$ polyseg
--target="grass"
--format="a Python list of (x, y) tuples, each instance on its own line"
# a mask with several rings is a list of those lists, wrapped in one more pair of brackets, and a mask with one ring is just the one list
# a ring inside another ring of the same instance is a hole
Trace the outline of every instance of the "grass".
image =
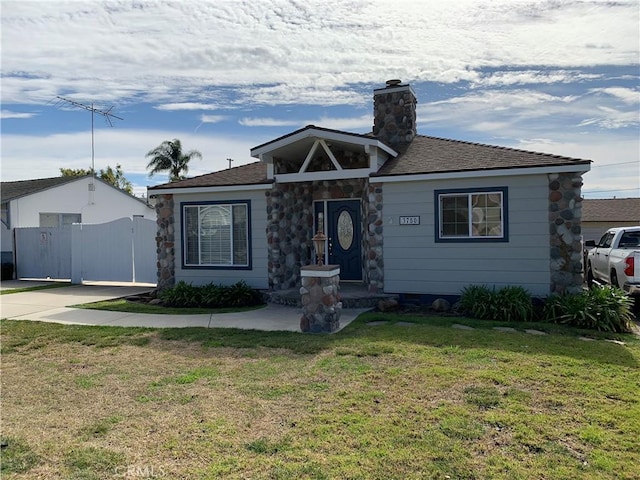
[(27, 292), (57, 288), (64, 287), (68, 287), (71, 283), (66, 282), (62, 283), (54, 283), (46, 285), (42, 285), (29, 287), (14, 288), (10, 289), (0, 290), (0, 295), (6, 295), (10, 294)]
[[(640, 341), (637, 336), (588, 333), (595, 341), (583, 341), (584, 332), (559, 325), (535, 325), (548, 333), (544, 337), (524, 333), (532, 324), (509, 324), (519, 332), (496, 332), (494, 322), (372, 313), (363, 315), (336, 336), (200, 328), (160, 329), (72, 326), (3, 320), (0, 324), (2, 348), (2, 478), (172, 478), (181, 479), (245, 478), (370, 479), (407, 478), (524, 479), (637, 479), (640, 444)], [(473, 326), (474, 330), (451, 329), (453, 322)], [(375, 326), (366, 323), (382, 320), (389, 323)]]
[(207, 308), (179, 308), (167, 307), (127, 301), (126, 299), (122, 298), (70, 306), (73, 308), (80, 308), (96, 310), (124, 312), (131, 313), (156, 314), (181, 315), (200, 314), (211, 314), (231, 313), (255, 310), (265, 307), (263, 305), (248, 307), (218, 308), (219, 309)]

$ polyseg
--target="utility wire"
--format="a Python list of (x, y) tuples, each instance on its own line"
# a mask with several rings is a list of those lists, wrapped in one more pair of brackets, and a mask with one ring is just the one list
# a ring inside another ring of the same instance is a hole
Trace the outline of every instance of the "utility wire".
[(598, 165), (592, 166), (591, 169), (597, 168), (601, 168), (615, 166), (623, 165), (632, 164), (640, 165), (638, 162), (634, 161), (629, 161), (631, 162), (613, 163), (615, 164)]

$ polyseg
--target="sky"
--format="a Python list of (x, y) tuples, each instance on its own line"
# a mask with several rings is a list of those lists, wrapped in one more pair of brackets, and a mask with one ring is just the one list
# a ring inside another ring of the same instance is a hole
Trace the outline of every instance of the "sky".
[(310, 124), (357, 133), (370, 133), (373, 123), (373, 89), (385, 87), (385, 80), (400, 79), (413, 87), (418, 99), (418, 134), (510, 147), (592, 160), (592, 169), (584, 176), (584, 198), (640, 197), (640, 0), (597, 1), (593, 0), (372, 0), (58, 1), (1, 1), (1, 179), (7, 181), (59, 176), (59, 168), (89, 168), (92, 164), (92, 113), (57, 98), (62, 97), (121, 118), (93, 114), (93, 162), (96, 170), (120, 164), (136, 195), (145, 195), (147, 187), (167, 182), (167, 174), (148, 175), (146, 153), (166, 140), (181, 139), (184, 151), (199, 150), (204, 158), (190, 162), (189, 177), (254, 162), (249, 149)]

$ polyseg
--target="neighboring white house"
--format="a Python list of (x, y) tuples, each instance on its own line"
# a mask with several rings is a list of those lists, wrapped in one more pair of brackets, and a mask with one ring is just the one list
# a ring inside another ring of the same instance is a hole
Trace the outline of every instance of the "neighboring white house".
[(103, 223), (126, 217), (142, 217), (156, 221), (155, 209), (142, 200), (121, 190), (102, 180), (89, 175), (80, 177), (59, 177), (8, 182), (1, 182), (1, 236), (2, 262), (12, 262), (13, 242), (13, 228), (30, 227), (56, 227), (78, 223)]
[(274, 290), (300, 288), (300, 268), (314, 262), (312, 237), (320, 229), (330, 238), (324, 253), (328, 263), (340, 266), (340, 280), (360, 283), (371, 292), (384, 292), (426, 299), (430, 296), (456, 296), (468, 284), (485, 284), (491, 286), (520, 285), (537, 296), (582, 290), (581, 195), (582, 175), (589, 170), (591, 161), (416, 134), (416, 97), (411, 87), (391, 80), (386, 87), (374, 91), (374, 130), (365, 136), (311, 125), (253, 148), (251, 153), (259, 162), (150, 188), (149, 195), (157, 197), (159, 289), (181, 280), (196, 283), (231, 283), (244, 280), (253, 287)]

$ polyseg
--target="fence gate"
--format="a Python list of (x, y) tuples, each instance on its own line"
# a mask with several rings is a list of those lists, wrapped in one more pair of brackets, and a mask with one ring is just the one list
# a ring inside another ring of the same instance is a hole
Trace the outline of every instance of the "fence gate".
[(149, 283), (156, 283), (157, 279), (155, 234), (156, 236), (156, 222), (135, 216), (134, 218), (123, 218), (103, 224), (75, 224), (69, 227), (55, 228), (24, 228), (16, 229), (16, 270), (17, 278), (50, 278), (71, 279), (72, 283), (80, 283), (84, 281), (103, 281)]
[(71, 239), (72, 233), (70, 225), (59, 228), (42, 228), (36, 227), (15, 229), (16, 278), (38, 278), (69, 279), (71, 275)]

